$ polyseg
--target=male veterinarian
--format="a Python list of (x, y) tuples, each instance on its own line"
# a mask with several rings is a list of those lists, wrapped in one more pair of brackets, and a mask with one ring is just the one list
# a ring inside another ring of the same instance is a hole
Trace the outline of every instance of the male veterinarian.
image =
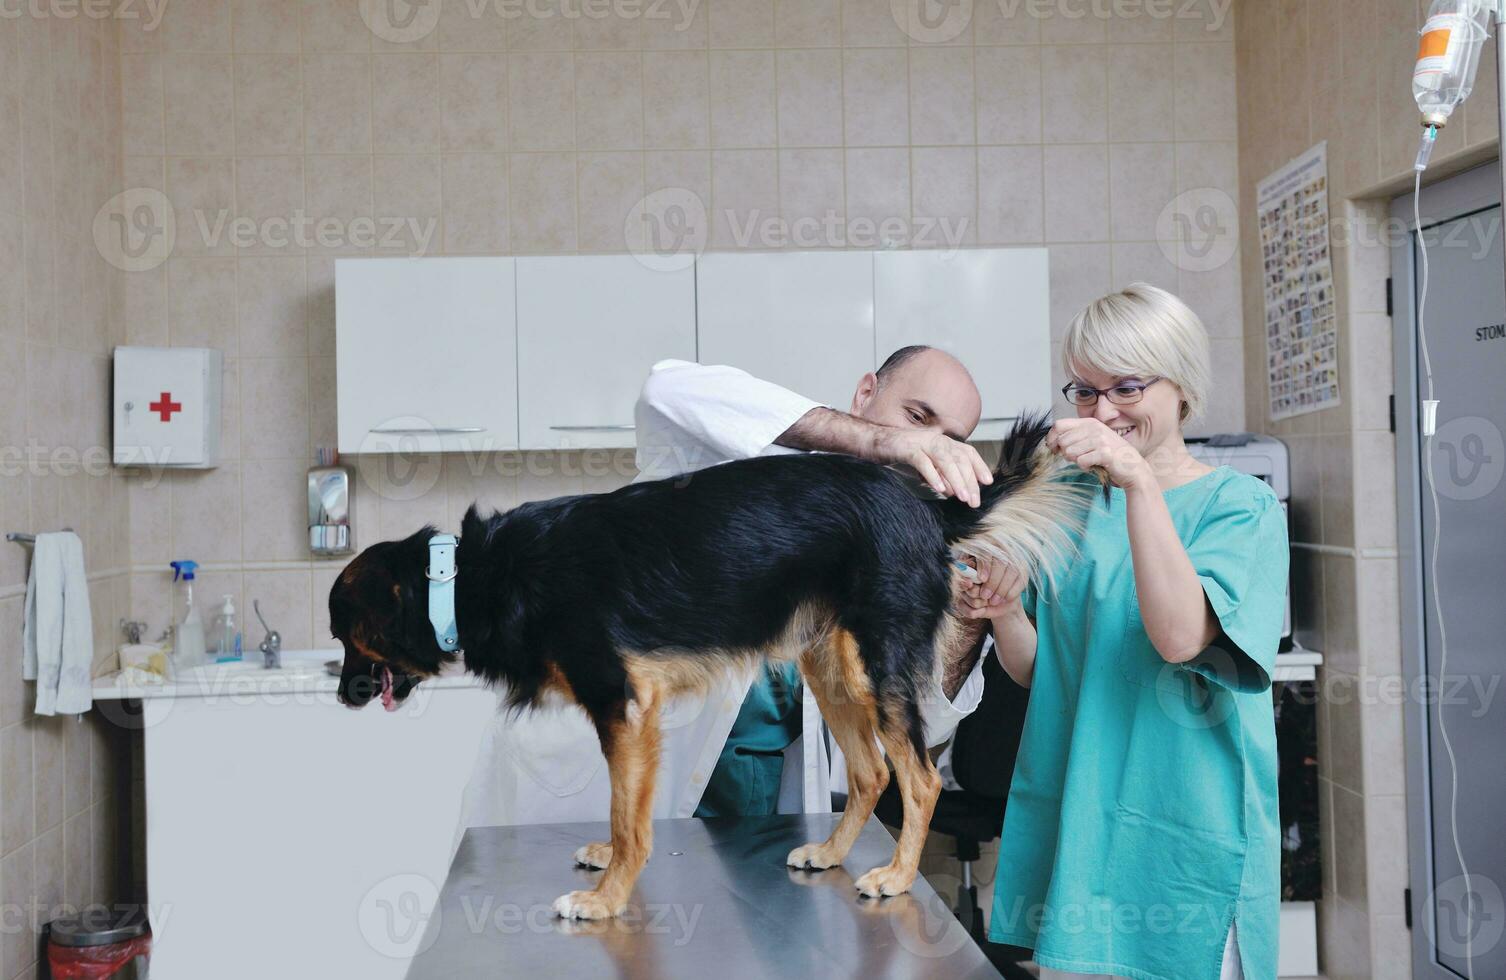
[[(667, 360), (655, 365), (640, 395), (636, 413), (638, 480), (678, 477), (728, 460), (798, 451), (830, 451), (913, 467), (936, 491), (976, 504), (979, 484), (990, 480), (988, 467), (965, 440), (980, 421), (981, 399), (972, 378), (958, 360), (932, 347), (906, 347), (890, 356), (881, 368), (860, 378), (848, 411), (841, 412), (730, 367)], [(665, 708), (662, 724), (664, 751), (654, 817), (758, 815), (779, 812), (831, 812), (832, 790), (845, 791), (845, 766), (828, 758), (815, 699), (803, 690), (794, 663), (773, 663), (728, 678), (706, 695), (680, 698)], [(610, 794), (608, 775), (596, 732), (577, 708), (565, 705), (513, 718), (500, 717), (488, 732), (466, 793), (461, 826), (607, 819)], [(1026, 584), (1022, 576), (1002, 566), (984, 565), (978, 583), (963, 590), (956, 603), (969, 626), (946, 651), (938, 681), (922, 699), (922, 716), (932, 748), (948, 743), (959, 721), (975, 709), (982, 694), (981, 660), (991, 642), (989, 616), (1002, 615)], [(945, 785), (951, 785), (947, 751), (938, 760)]]

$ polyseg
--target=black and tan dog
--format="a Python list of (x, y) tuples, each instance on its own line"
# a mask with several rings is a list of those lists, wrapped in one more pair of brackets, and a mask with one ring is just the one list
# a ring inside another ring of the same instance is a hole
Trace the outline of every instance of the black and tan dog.
[(954, 624), (949, 612), (956, 568), (950, 554), (987, 555), (1043, 575), (1066, 554), (1090, 491), (1082, 480), (1062, 479), (1061, 464), (1042, 444), (1050, 425), (1040, 417), (1017, 422), (1003, 446), (1002, 462), (976, 510), (954, 500), (920, 499), (895, 471), (840, 454), (763, 457), (711, 467), (683, 480), (635, 484), (613, 492), (530, 503), (484, 518), (472, 507), (464, 518), (456, 556), (455, 603), (461, 653), (444, 653), (427, 618), (429, 527), (404, 540), (372, 545), (351, 562), (330, 591), (330, 622), (345, 651), (340, 700), (358, 708), (379, 694), (390, 707), (462, 653), (467, 671), (506, 686), (509, 704), (530, 707), (551, 690), (584, 708), (599, 735), (611, 779), (610, 842), (580, 848), (577, 862), (606, 870), (595, 889), (562, 895), (554, 909), (565, 917), (598, 918), (620, 914), (651, 849), (651, 811), (660, 751), (659, 708), (674, 695), (699, 688), (731, 661), (763, 657), (794, 659), (849, 763), (849, 799), (831, 838), (794, 849), (789, 865), (821, 870), (841, 863), (890, 778), (886, 755), (902, 790), (904, 824), (892, 862), (863, 874), (855, 884), (864, 896), (894, 895), (910, 889), (940, 783), (926, 748), (918, 701), (939, 666), (938, 647)]

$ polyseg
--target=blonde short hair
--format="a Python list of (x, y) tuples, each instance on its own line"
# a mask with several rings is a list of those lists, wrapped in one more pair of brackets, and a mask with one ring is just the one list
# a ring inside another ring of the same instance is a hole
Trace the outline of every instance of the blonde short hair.
[(1208, 335), (1200, 319), (1178, 296), (1146, 283), (1138, 282), (1089, 304), (1071, 320), (1062, 348), (1062, 366), (1069, 378), (1081, 367), (1119, 376), (1147, 375), (1165, 378), (1176, 384), (1183, 394), (1180, 422), (1200, 416), (1204, 410), (1209, 382)]

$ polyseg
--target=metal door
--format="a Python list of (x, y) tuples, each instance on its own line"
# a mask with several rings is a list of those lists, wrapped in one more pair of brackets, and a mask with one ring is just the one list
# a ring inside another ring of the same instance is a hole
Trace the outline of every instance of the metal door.
[[(1437, 410), (1437, 430), (1430, 442), (1420, 435), (1420, 402), (1426, 397), (1424, 353), (1416, 332), (1421, 265), (1410, 194), (1393, 202), (1392, 214), (1411, 229), (1393, 248), (1398, 507), (1407, 724), (1409, 842), (1415, 978), (1506, 978), (1506, 912), (1501, 891), (1506, 884), (1506, 707), (1500, 681), (1506, 664), (1506, 448), (1506, 278), (1503, 272), (1499, 176), (1494, 163), (1422, 189), (1421, 218), (1429, 272), (1424, 316)], [(1434, 561), (1434, 530), (1442, 531)], [(1434, 487), (1422, 476), (1430, 465)]]

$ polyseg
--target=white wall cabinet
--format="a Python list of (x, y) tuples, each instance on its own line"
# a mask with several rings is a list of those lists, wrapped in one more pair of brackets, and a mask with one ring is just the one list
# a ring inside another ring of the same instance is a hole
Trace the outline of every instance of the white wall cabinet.
[(518, 392), (520, 447), (526, 449), (634, 446), (634, 405), (653, 363), (666, 358), (696, 360), (695, 276), (693, 267), (672, 271), (652, 270), (632, 255), (602, 255), (517, 258)]
[(998, 439), (1005, 434), (1011, 421), (1023, 410), (1051, 409), (1048, 259), (1046, 249), (981, 249), (945, 251), (885, 251), (874, 253), (875, 323), (878, 358), (910, 344), (929, 344), (954, 354), (971, 370), (982, 397), (982, 419), (973, 439)]
[(338, 449), (343, 453), (486, 451), (518, 447), (515, 276), (515, 260), (501, 257), (459, 257), (439, 259), (339, 259), (336, 264)]
[(639, 389), (653, 362), (669, 357), (732, 365), (845, 411), (857, 382), (895, 348), (921, 342), (952, 351), (971, 369), (983, 396), (983, 418), (975, 438), (999, 438), (1020, 410), (1051, 407), (1049, 285), (1046, 249), (932, 251), (715, 253), (699, 256), (693, 267), (671, 272), (649, 269), (631, 255), (510, 258), (339, 259), (336, 263), (338, 447), (343, 453), (628, 447), (634, 445), (633, 410)]
[(874, 367), (874, 322), (873, 253), (832, 251), (824, 252), (708, 253), (696, 261), (699, 361), (709, 364), (730, 364), (843, 411), (848, 408), (858, 380)]

